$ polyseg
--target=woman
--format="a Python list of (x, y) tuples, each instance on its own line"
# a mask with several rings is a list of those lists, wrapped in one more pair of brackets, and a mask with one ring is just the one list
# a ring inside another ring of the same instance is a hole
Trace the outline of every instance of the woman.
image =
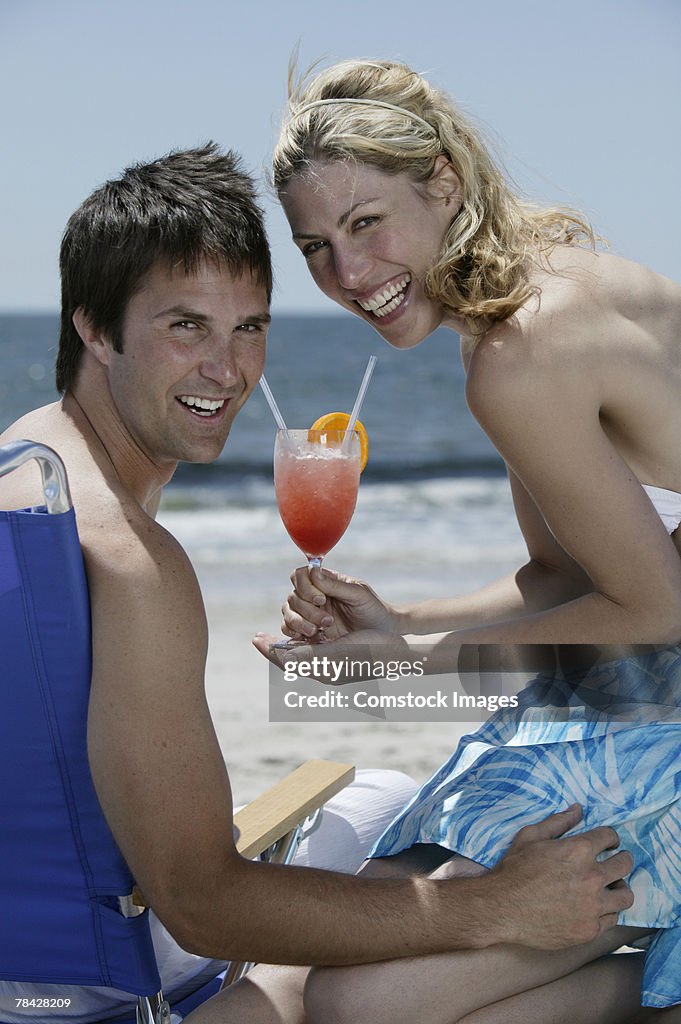
[[(274, 183), (301, 252), (317, 285), (335, 302), (367, 321), (395, 348), (412, 348), (442, 325), (460, 334), (468, 404), (507, 464), (518, 519), (530, 556), (521, 570), (470, 595), (397, 608), (380, 599), (366, 584), (326, 572), (299, 570), (283, 616), (286, 634), (311, 638), (322, 627), (327, 638), (406, 647), (405, 634), (445, 634), (431, 644), (431, 662), (449, 668), (463, 645), (600, 645), (600, 662), (589, 676), (583, 669), (537, 680), (521, 696), (519, 710), (498, 713), (428, 782), (378, 843), (368, 870), (482, 871), (498, 862), (517, 827), (576, 799), (585, 806), (584, 828), (611, 823), (634, 855), (634, 906), (621, 920), (636, 929), (656, 929), (644, 967), (639, 956), (598, 957), (620, 946), (624, 933), (614, 928), (610, 944), (580, 947), (580, 953), (523, 955), (503, 949), (416, 961), (316, 971), (306, 985), (309, 1020), (355, 1020), (489, 1023), (498, 1020), (598, 1022), (649, 1019), (640, 1002), (654, 1008), (681, 1002), (680, 825), (681, 741), (676, 680), (681, 680), (681, 509), (681, 287), (626, 260), (595, 251), (594, 234), (572, 210), (533, 207), (516, 196), (473, 130), (447, 98), (402, 64), (379, 62), (341, 62), (293, 90), (290, 109), (274, 154)], [(603, 714), (594, 693), (629, 703), (627, 715)], [(570, 709), (567, 717), (531, 714), (542, 703)], [(642, 656), (617, 657), (624, 645), (650, 645)], [(270, 657), (269, 639), (260, 635), (255, 644)]]

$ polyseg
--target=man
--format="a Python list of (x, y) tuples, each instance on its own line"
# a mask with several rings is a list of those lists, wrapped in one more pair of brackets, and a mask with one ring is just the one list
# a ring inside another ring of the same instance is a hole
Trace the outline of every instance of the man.
[[(169, 482), (179, 461), (206, 463), (220, 455), (233, 421), (262, 375), (271, 295), (270, 255), (252, 184), (231, 155), (222, 155), (213, 144), (131, 168), (92, 194), (70, 219), (62, 245), (62, 322), (56, 377), (62, 401), (28, 414), (4, 432), (0, 443), (24, 437), (49, 444), (61, 454), (70, 478), (91, 597), (93, 666), (89, 719), (89, 756), (97, 794), (114, 835), (154, 914), (183, 949), (209, 960), (251, 960), (266, 964), (343, 965), (509, 942), (552, 949), (584, 941), (604, 931), (632, 898), (625, 885), (608, 888), (630, 870), (629, 854), (619, 852), (603, 865), (594, 858), (618, 841), (611, 829), (600, 829), (579, 838), (551, 841), (580, 819), (575, 809), (523, 832), (499, 868), (480, 878), (360, 878), (320, 870), (266, 865), (241, 859), (233, 843), (231, 790), (204, 694), (207, 624), (197, 581), (184, 550), (155, 520), (163, 485)], [(0, 508), (32, 505), (37, 489), (36, 469), (25, 467), (0, 481)], [(252, 986), (242, 984), (223, 996), (234, 1020), (241, 1012), (257, 1019)]]

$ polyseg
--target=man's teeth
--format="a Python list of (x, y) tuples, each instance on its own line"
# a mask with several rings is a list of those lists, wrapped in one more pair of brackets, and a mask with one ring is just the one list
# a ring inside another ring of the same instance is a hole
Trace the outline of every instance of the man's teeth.
[(357, 300), (361, 307), (366, 311), (372, 312), (376, 317), (382, 317), (393, 311), (404, 300), (404, 292), (411, 279), (409, 274), (403, 280), (375, 294), (368, 300)]
[(224, 404), (224, 400), (213, 400), (192, 396), (184, 396), (179, 396), (179, 401), (191, 408), (196, 415), (207, 417), (214, 415)]

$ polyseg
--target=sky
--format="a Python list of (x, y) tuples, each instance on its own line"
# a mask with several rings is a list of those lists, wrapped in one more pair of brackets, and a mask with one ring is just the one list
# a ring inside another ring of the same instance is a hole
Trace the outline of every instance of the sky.
[[(287, 0), (0, 0), (0, 94), (3, 100), (0, 170), (0, 311), (57, 311), (59, 298), (57, 259), (60, 237), (69, 215), (93, 189), (131, 163), (212, 139), (242, 154), (246, 168), (262, 179), (286, 102), (287, 64), (296, 45), (300, 45), (300, 66), (355, 57), (402, 59), (453, 96), (490, 138), (516, 182), (532, 198), (571, 204), (586, 212), (614, 251), (681, 281), (681, 219), (678, 200), (681, 135), (678, 128), (681, 93), (681, 2), (677, 0), (514, 0), (428, 0), (424, 3), (380, 0)], [(313, 286), (274, 197), (263, 197), (276, 269), (274, 312), (330, 312), (334, 308)]]

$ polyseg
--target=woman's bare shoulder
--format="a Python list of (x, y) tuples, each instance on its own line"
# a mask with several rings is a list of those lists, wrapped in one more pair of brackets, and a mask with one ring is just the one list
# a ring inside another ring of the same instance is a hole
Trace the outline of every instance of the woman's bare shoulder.
[(533, 305), (531, 301), (520, 313), (534, 329), (546, 330), (548, 318), (562, 327), (573, 325), (579, 327), (582, 334), (589, 324), (619, 326), (622, 321), (639, 325), (645, 329), (652, 319), (678, 318), (681, 311), (681, 285), (645, 266), (610, 252), (595, 251), (573, 246), (559, 246), (537, 266), (530, 278), (539, 300)]
[(592, 368), (596, 370), (612, 353), (613, 345), (622, 346), (628, 339), (647, 334), (662, 337), (676, 329), (677, 339), (681, 314), (681, 286), (643, 266), (609, 253), (596, 252), (572, 246), (560, 246), (537, 264), (530, 275), (532, 295), (514, 315), (492, 326), (475, 346), (469, 365), (469, 383), (471, 387), (491, 375), (535, 372), (560, 368), (564, 370), (578, 363), (582, 377)]
[(538, 272), (532, 280), (533, 294), (514, 315), (492, 326), (475, 345), (468, 364), (466, 396), (473, 412), (486, 415), (495, 403), (510, 402), (512, 407), (530, 400), (535, 408), (538, 403), (551, 402), (556, 393), (573, 391), (580, 405), (589, 400), (591, 385), (601, 378), (600, 367), (603, 361), (604, 340), (608, 334), (611, 317), (605, 307), (602, 284), (592, 262), (579, 259), (561, 267), (559, 272)]

